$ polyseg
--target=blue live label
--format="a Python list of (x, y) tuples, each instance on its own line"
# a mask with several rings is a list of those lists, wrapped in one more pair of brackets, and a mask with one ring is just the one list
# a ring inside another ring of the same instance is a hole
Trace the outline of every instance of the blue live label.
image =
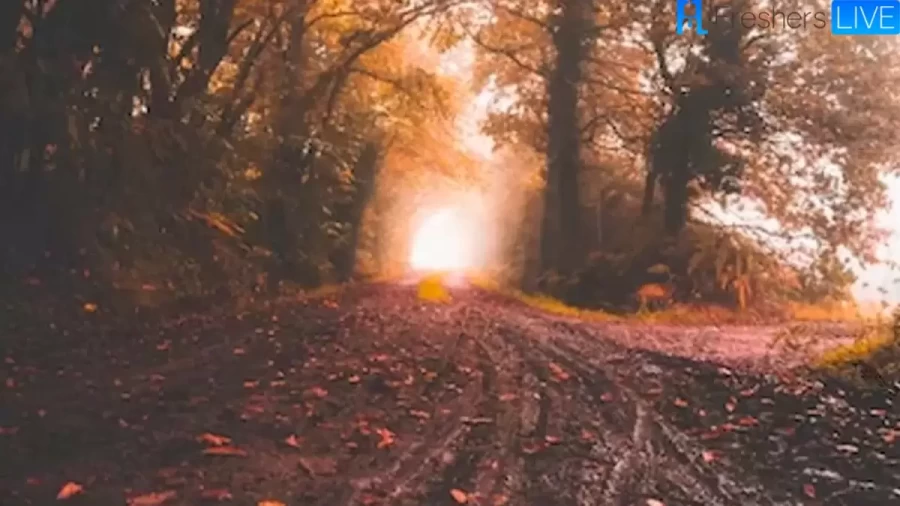
[(831, 32), (836, 35), (895, 35), (900, 34), (900, 0), (833, 0), (831, 6)]

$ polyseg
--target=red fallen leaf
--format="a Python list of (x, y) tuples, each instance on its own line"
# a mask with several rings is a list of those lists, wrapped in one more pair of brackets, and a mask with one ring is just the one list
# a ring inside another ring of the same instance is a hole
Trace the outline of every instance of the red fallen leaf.
[(367, 506), (371, 506), (379, 503), (379, 499), (375, 496), (371, 494), (367, 493), (361, 496), (360, 501), (362, 505)]
[(569, 379), (570, 375), (565, 371), (557, 364), (553, 362), (548, 363), (548, 367), (557, 380), (561, 381), (565, 381)]
[(232, 440), (228, 437), (214, 434), (210, 433), (205, 433), (197, 437), (198, 442), (204, 443), (213, 446), (224, 446), (230, 444)]
[(804, 484), (803, 488), (804, 494), (808, 497), (813, 499), (816, 498), (816, 491), (815, 487), (811, 484)]
[(176, 491), (168, 491), (143, 495), (131, 498), (127, 500), (128, 506), (157, 506), (162, 504), (171, 499), (175, 498), (177, 495)]
[(243, 355), (247, 354), (246, 353), (245, 349), (238, 347), (233, 349), (233, 354), (237, 356)]
[(683, 399), (677, 397), (674, 401), (674, 405), (678, 407), (682, 407), (683, 408), (688, 406), (688, 402)]
[(466, 504), (468, 501), (468, 494), (461, 490), (457, 489), (453, 489), (449, 491), (451, 495), (456, 502), (460, 504)]
[(582, 440), (587, 441), (592, 441), (596, 439), (596, 435), (592, 432), (586, 429), (582, 429), (581, 432), (580, 436)]
[(524, 454), (531, 455), (537, 453), (543, 450), (546, 446), (541, 442), (526, 442), (521, 448)]
[(290, 446), (295, 448), (299, 448), (301, 444), (302, 440), (302, 438), (298, 438), (297, 436), (292, 434), (285, 439), (285, 443)]
[(735, 411), (736, 407), (736, 405), (735, 404), (731, 402), (727, 402), (724, 406), (727, 412), (731, 413)]
[(68, 499), (76, 495), (83, 493), (84, 489), (82, 485), (70, 481), (63, 486), (58, 493), (57, 498), (59, 500), (63, 500)]
[(741, 391), (740, 390), (740, 395), (744, 397), (748, 397), (753, 395), (758, 392), (759, 388), (760, 388), (758, 384), (752, 387)]
[(41, 484), (41, 480), (39, 478), (33, 477), (28, 477), (26, 480), (26, 485), (31, 486), (36, 486)]
[(646, 505), (649, 506), (666, 506), (663, 502), (656, 499), (647, 499), (646, 501)]
[(792, 436), (796, 434), (796, 428), (794, 427), (780, 427), (782, 428), (778, 428), (774, 429), (774, 432), (778, 433), (779, 435), (786, 436)]
[(323, 398), (328, 395), (328, 391), (318, 386), (316, 386), (306, 390), (306, 395), (319, 398)]
[(360, 376), (356, 375), (354, 375), (348, 378), (348, 382), (351, 384), (358, 384), (360, 381)]
[(738, 424), (746, 427), (758, 425), (759, 421), (755, 418), (750, 416), (746, 416), (738, 420)]
[(18, 433), (19, 429), (19, 427), (6, 427), (0, 426), (0, 435), (14, 435)]
[(609, 392), (605, 392), (600, 396), (600, 400), (604, 402), (611, 402), (615, 399), (614, 398), (613, 394)]
[(549, 444), (553, 445), (558, 444), (561, 442), (561, 438), (560, 438), (556, 436), (549, 435), (545, 436), (545, 441)]
[(394, 444), (395, 440), (395, 434), (386, 428), (380, 428), (375, 431), (380, 437), (381, 439), (377, 445), (377, 448), (382, 449), (390, 446)]
[(255, 388), (259, 385), (259, 381), (257, 380), (245, 380), (243, 384), (244, 387), (250, 389)]
[(504, 393), (499, 396), (499, 400), (502, 402), (506, 402), (514, 400), (518, 398), (518, 395), (513, 393)]
[(720, 458), (721, 454), (720, 452), (712, 450), (706, 450), (701, 453), (703, 460), (707, 463), (712, 462)]
[(225, 489), (206, 489), (201, 492), (201, 498), (208, 501), (224, 501), (233, 499), (233, 496), (229, 490)]
[(218, 446), (214, 447), (205, 449), (203, 453), (206, 455), (223, 456), (236, 456), (243, 457), (248, 454), (243, 450), (232, 446)]

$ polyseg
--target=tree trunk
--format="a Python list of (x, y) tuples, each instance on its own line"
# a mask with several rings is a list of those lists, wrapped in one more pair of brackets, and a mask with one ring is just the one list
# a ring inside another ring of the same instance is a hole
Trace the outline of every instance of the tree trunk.
[(667, 234), (672, 237), (678, 237), (686, 224), (688, 211), (688, 191), (689, 177), (687, 166), (677, 167), (667, 182), (665, 189), (665, 229)]
[(363, 217), (375, 191), (375, 184), (379, 167), (381, 149), (378, 143), (370, 140), (365, 146), (356, 164), (354, 172), (355, 182), (355, 192), (348, 217), (350, 222), (350, 235), (348, 243), (337, 262), (336, 268), (340, 281), (348, 281), (355, 271), (357, 250), (360, 238)]
[(657, 176), (652, 167), (648, 167), (645, 179), (644, 189), (641, 212), (641, 217), (647, 219), (652, 212), (656, 188)]
[(561, 275), (571, 274), (580, 265), (583, 254), (580, 242), (580, 204), (578, 178), (580, 167), (580, 140), (578, 106), (579, 93), (578, 88), (582, 77), (581, 66), (585, 53), (583, 39), (587, 17), (588, 3), (583, 0), (562, 0), (559, 22), (553, 35), (553, 41), (556, 52), (555, 66), (548, 82), (547, 165), (545, 200), (541, 240), (541, 265), (543, 271), (554, 270)]
[(8, 53), (12, 51), (15, 47), (18, 36), (18, 29), (24, 6), (25, 0), (3, 0), (0, 4), (0, 59)]

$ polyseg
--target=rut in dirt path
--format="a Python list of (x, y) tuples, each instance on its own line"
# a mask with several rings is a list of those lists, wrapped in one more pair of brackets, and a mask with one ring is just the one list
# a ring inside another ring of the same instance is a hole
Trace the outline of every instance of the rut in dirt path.
[[(665, 355), (605, 337), (604, 326), (548, 316), (479, 289), (454, 290), (450, 304), (423, 303), (411, 287), (384, 284), (352, 287), (339, 294), (311, 301), (287, 301), (235, 318), (165, 326), (126, 343), (105, 335), (102, 356), (85, 335), (85, 350), (42, 356), (24, 354), (8, 357), (15, 389), (0, 391), (0, 454), (0, 493), (23, 505), (46, 505), (67, 481), (82, 484), (85, 490), (71, 504), (112, 505), (164, 491), (168, 506), (195, 505), (226, 494), (242, 505), (272, 499), (291, 505), (433, 505), (466, 503), (484, 505), (653, 505), (888, 504), (899, 498), (896, 450), (881, 448), (881, 460), (845, 454), (850, 445), (830, 440), (834, 434), (869, 452), (861, 437), (886, 438), (885, 427), (900, 427), (885, 400), (860, 398), (885, 414), (876, 419), (832, 410), (810, 422), (808, 412), (838, 393), (781, 384), (770, 378), (710, 363)], [(209, 446), (210, 434), (228, 441), (225, 452)]]

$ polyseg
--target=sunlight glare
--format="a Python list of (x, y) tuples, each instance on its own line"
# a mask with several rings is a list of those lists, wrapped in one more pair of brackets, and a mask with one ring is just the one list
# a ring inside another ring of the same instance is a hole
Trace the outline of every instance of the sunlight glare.
[(475, 244), (478, 231), (476, 226), (465, 219), (463, 213), (456, 209), (442, 209), (427, 216), (418, 227), (413, 237), (410, 259), (410, 265), (414, 270), (424, 271), (459, 272), (466, 271), (474, 267), (476, 262), (476, 251)]

